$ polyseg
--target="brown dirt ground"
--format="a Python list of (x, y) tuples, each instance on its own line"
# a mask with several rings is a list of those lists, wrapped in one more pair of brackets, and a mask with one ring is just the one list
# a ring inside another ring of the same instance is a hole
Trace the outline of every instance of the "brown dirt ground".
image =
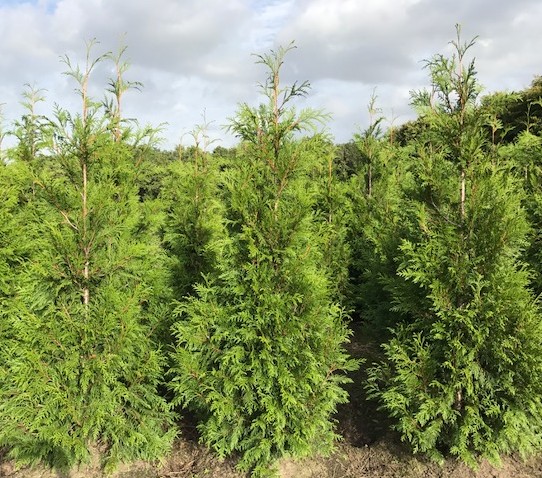
[[(456, 460), (449, 459), (442, 465), (429, 461), (422, 456), (412, 455), (407, 448), (389, 428), (389, 423), (376, 409), (375, 404), (366, 400), (359, 384), (363, 383), (363, 367), (353, 375), (354, 383), (348, 386), (352, 401), (339, 409), (337, 416), (339, 433), (343, 436), (343, 441), (338, 444), (335, 452), (327, 457), (313, 457), (299, 460), (284, 459), (279, 462), (278, 467), (281, 478), (531, 478), (542, 477), (542, 455), (523, 460), (516, 456), (503, 457), (502, 464), (498, 469), (483, 461), (477, 470), (473, 470)], [(234, 459), (220, 460), (207, 449), (197, 443), (197, 437), (192, 424), (182, 423), (182, 438), (177, 441), (171, 455), (161, 463), (150, 464), (141, 462), (123, 465), (109, 478), (248, 478), (247, 474), (236, 471)], [(48, 469), (38, 468), (17, 470), (12, 462), (2, 459), (0, 454), (0, 477), (19, 478), (100, 478), (104, 476), (96, 464), (91, 464), (66, 474), (62, 474)], [(363, 332), (357, 331), (350, 346), (351, 355), (358, 357), (372, 357), (375, 353), (374, 346), (356, 337), (363, 337)]]

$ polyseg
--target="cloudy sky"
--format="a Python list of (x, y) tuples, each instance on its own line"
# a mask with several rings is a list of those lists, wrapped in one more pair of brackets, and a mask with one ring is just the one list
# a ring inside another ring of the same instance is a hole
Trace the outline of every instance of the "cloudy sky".
[[(479, 37), (474, 51), (480, 81), (487, 91), (522, 89), (529, 85), (535, 75), (542, 74), (542, 2), (538, 0), (352, 0), (0, 0), (0, 100), (8, 123), (21, 114), (20, 99), (26, 83), (42, 89), (48, 100), (38, 106), (38, 113), (49, 114), (54, 103), (77, 112), (78, 104), (74, 82), (61, 73), (67, 68), (59, 59), (65, 54), (75, 63), (84, 64), (85, 43), (94, 38), (100, 42), (92, 52), (97, 55), (126, 44), (131, 67), (125, 79), (143, 82), (144, 89), (126, 94), (125, 115), (153, 125), (165, 122), (163, 148), (171, 148), (180, 142), (190, 144), (189, 132), (205, 118), (210, 122), (209, 135), (227, 147), (236, 142), (222, 128), (234, 114), (239, 103), (258, 104), (257, 83), (265, 79), (265, 70), (254, 62), (253, 53), (263, 53), (294, 40), (297, 48), (287, 56), (283, 72), (284, 82), (309, 80), (312, 94), (298, 107), (309, 106), (323, 109), (333, 116), (327, 127), (337, 142), (347, 142), (355, 132), (367, 125), (367, 104), (375, 87), (382, 113), (397, 124), (414, 117), (409, 105), (409, 91), (427, 86), (427, 72), (422, 69), (422, 61), (437, 53), (449, 52), (448, 42), (454, 38), (456, 22), (462, 25), (464, 38)], [(92, 87), (100, 99), (112, 70), (110, 64), (102, 64), (92, 79)]]

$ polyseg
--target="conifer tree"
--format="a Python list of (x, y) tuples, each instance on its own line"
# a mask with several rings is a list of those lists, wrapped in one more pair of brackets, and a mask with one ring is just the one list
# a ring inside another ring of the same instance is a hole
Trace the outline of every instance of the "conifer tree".
[[(16, 164), (7, 164), (0, 160), (0, 338), (8, 332), (7, 328), (9, 315), (13, 313), (12, 302), (16, 288), (21, 265), (29, 253), (31, 246), (20, 240), (23, 235), (24, 221), (20, 211), (22, 200), (19, 185), (25, 178), (25, 169)], [(5, 372), (3, 361), (0, 365), (0, 376)]]
[(344, 305), (346, 300), (349, 276), (349, 267), (351, 260), (350, 248), (347, 241), (348, 223), (350, 218), (351, 206), (348, 194), (348, 183), (339, 177), (336, 161), (336, 148), (330, 140), (324, 135), (317, 135), (301, 142), (300, 146), (310, 148), (306, 153), (320, 157), (320, 161), (316, 162), (312, 175), (317, 192), (315, 207), (316, 220), (320, 227), (319, 235), (322, 240), (322, 268), (327, 271), (329, 283), (332, 290), (332, 299)]
[(156, 313), (154, 283), (164, 261), (157, 242), (142, 231), (142, 212), (135, 180), (133, 148), (108, 127), (109, 119), (89, 96), (88, 85), (93, 68), (105, 57), (91, 58), (92, 41), (88, 46), (86, 65), (82, 69), (67, 58), (68, 74), (77, 81), (82, 101), (82, 113), (74, 114), (60, 108), (49, 122), (51, 132), (47, 146), (37, 157), (30, 158), (25, 154), (15, 158), (29, 169), (33, 190), (24, 209), (26, 228), (20, 239), (35, 244), (30, 256), (23, 265), (13, 303), (14, 313), (3, 319), (0, 386), (0, 445), (8, 448), (10, 456), (22, 463), (42, 461), (59, 468), (67, 468), (88, 459), (91, 447), (97, 447), (108, 467), (120, 461), (138, 458), (155, 459), (168, 450), (174, 434), (169, 407), (156, 391), (162, 375), (163, 357), (152, 336), (160, 317)]
[(15, 122), (13, 134), (18, 140), (17, 145), (17, 154), (19, 158), (24, 158), (25, 162), (30, 162), (38, 156), (42, 149), (46, 146), (48, 134), (50, 129), (47, 119), (42, 115), (38, 115), (37, 110), (38, 104), (45, 101), (45, 90), (29, 84), (25, 84), (25, 89), (22, 94), (23, 98), (21, 102), (25, 112), (19, 121)]
[(385, 118), (381, 114), (381, 109), (376, 106), (377, 95), (374, 91), (368, 104), (369, 119), (370, 119), (368, 128), (360, 134), (355, 134), (355, 142), (361, 154), (361, 162), (358, 166), (356, 174), (363, 177), (364, 185), (362, 189), (367, 198), (371, 198), (373, 194), (373, 185), (376, 172), (376, 177), (382, 172), (381, 161), (382, 144), (383, 134), (381, 125)]
[(410, 165), (409, 149), (399, 147), (388, 141), (381, 127), (384, 118), (376, 104), (376, 97), (373, 93), (368, 106), (370, 123), (366, 130), (353, 136), (360, 155), (354, 175), (350, 178), (348, 188), (352, 206), (350, 214), (348, 240), (352, 253), (348, 300), (354, 311), (354, 317), (361, 319), (378, 335), (383, 334), (396, 318), (390, 318), (387, 311), (391, 295), (387, 289), (387, 278), (395, 276), (397, 269), (396, 258), (400, 242), (408, 233), (411, 221), (411, 214), (404, 200), (412, 184)]
[(167, 212), (164, 240), (172, 261), (171, 267), (171, 282), (175, 296), (180, 299), (185, 296), (193, 294), (196, 284), (203, 281), (204, 276), (212, 272), (218, 260), (217, 251), (212, 248), (215, 240), (223, 235), (223, 206), (220, 187), (222, 161), (210, 154), (207, 149), (212, 142), (207, 135), (208, 123), (196, 126), (192, 133), (196, 146), (188, 158), (180, 158), (169, 166), (169, 177), (164, 186), (162, 196)]
[(397, 429), (416, 452), (425, 452), (438, 459), (449, 453), (473, 465), (481, 455), (498, 463), (500, 454), (514, 451), (529, 452), (540, 446), (541, 426), (542, 331), (539, 307), (529, 289), (529, 275), (519, 260), (528, 226), (521, 205), (520, 189), (507, 170), (496, 165), (484, 141), (483, 119), (475, 102), (479, 91), (474, 62), (466, 63), (466, 54), (475, 42), (462, 43), (457, 26), (457, 40), (452, 43), (456, 53), (449, 59), (439, 54), (427, 63), (431, 75), (433, 95), (424, 91), (414, 98), (422, 108), (428, 127), (417, 146), (414, 175), (419, 188), (410, 195), (410, 202), (417, 214), (417, 233), (401, 242), (398, 276), (391, 284), (393, 311), (408, 318), (395, 327), (392, 338), (384, 347), (385, 361), (370, 370), (369, 390), (395, 420)]
[(542, 291), (542, 138), (528, 131), (524, 131), (519, 134), (514, 142), (501, 148), (499, 152), (499, 158), (507, 164), (523, 186), (524, 194), (523, 203), (531, 229), (528, 235), (529, 243), (524, 253), (524, 258), (533, 272), (531, 285), (536, 295), (540, 295)]
[(322, 115), (312, 110), (295, 111), (289, 103), (308, 92), (308, 82), (282, 88), (279, 79), (283, 58), (290, 48), (281, 48), (274, 53), (258, 56), (259, 62), (268, 68), (269, 76), (261, 88), (268, 101), (255, 109), (243, 104), (231, 124), (231, 129), (242, 140), (235, 158), (225, 174), (224, 235), (213, 239), (212, 246), (221, 253), (215, 271), (196, 287), (197, 295), (178, 309), (179, 319), (174, 328), (178, 341), (175, 351), (172, 385), (177, 402), (195, 410), (201, 419), (199, 427), (203, 441), (214, 448), (220, 456), (241, 453), (239, 468), (252, 470), (254, 476), (263, 476), (273, 472), (269, 468), (277, 458), (287, 454), (296, 456), (331, 448), (335, 435), (331, 417), (338, 403), (346, 401), (346, 393), (339, 385), (346, 380), (340, 372), (353, 366), (342, 348), (348, 335), (341, 308), (330, 299), (331, 291), (321, 255), (322, 242), (313, 212), (318, 194), (310, 175), (319, 159), (311, 145), (311, 139), (297, 140), (294, 134), (314, 127)]

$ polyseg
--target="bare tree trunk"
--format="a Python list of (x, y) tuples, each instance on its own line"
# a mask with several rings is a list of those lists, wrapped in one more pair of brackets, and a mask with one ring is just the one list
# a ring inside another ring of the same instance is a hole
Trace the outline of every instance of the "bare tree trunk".
[(87, 206), (88, 192), (87, 165), (85, 161), (82, 166), (83, 185), (82, 194), (82, 210), (83, 232), (83, 245), (84, 263), (83, 276), (84, 280), (83, 295), (83, 304), (88, 307), (90, 300), (90, 293), (88, 285), (90, 270), (90, 247), (88, 243), (87, 219), (88, 213), (88, 204)]
[(463, 168), (461, 171), (460, 192), (460, 207), (461, 219), (465, 219), (465, 213), (466, 191), (466, 176), (465, 171)]
[(368, 185), (367, 194), (368, 192), (368, 197), (371, 198), (372, 194), (372, 168), (371, 163), (369, 163), (368, 168), (368, 182), (367, 187)]

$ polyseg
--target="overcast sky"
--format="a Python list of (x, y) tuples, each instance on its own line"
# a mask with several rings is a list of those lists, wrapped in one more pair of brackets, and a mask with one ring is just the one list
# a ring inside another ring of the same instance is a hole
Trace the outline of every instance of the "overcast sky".
[[(127, 57), (132, 65), (125, 79), (143, 82), (144, 89), (126, 94), (125, 115), (153, 125), (165, 122), (163, 148), (171, 148), (180, 142), (189, 144), (189, 131), (202, 122), (203, 112), (211, 123), (208, 134), (228, 147), (236, 141), (222, 128), (235, 113), (239, 103), (258, 104), (257, 82), (265, 80), (265, 70), (254, 62), (253, 53), (263, 53), (294, 40), (298, 48), (287, 56), (283, 74), (284, 82), (309, 80), (312, 87), (310, 96), (299, 105), (321, 108), (332, 115), (328, 127), (336, 142), (347, 142), (357, 130), (367, 125), (367, 104), (375, 87), (383, 114), (398, 124), (414, 117), (409, 105), (409, 91), (427, 86), (427, 72), (422, 69), (422, 61), (437, 53), (449, 53), (448, 42), (455, 37), (454, 24), (461, 23), (465, 40), (479, 35), (474, 52), (481, 83), (487, 92), (499, 90), (519, 90), (529, 85), (535, 75), (542, 74), (542, 0), (340, 0), (0, 0), (0, 102), (8, 121), (18, 117), (22, 111), (19, 103), (25, 82), (45, 90), (46, 102), (39, 105), (38, 113), (49, 114), (54, 102), (75, 112), (79, 109), (74, 82), (62, 73), (66, 67), (58, 59), (67, 54), (73, 62), (84, 63), (85, 43), (95, 37), (100, 42), (93, 52), (97, 55), (118, 48), (123, 41), (128, 47)], [(112, 67), (104, 64), (92, 79), (93, 89), (101, 97)]]

